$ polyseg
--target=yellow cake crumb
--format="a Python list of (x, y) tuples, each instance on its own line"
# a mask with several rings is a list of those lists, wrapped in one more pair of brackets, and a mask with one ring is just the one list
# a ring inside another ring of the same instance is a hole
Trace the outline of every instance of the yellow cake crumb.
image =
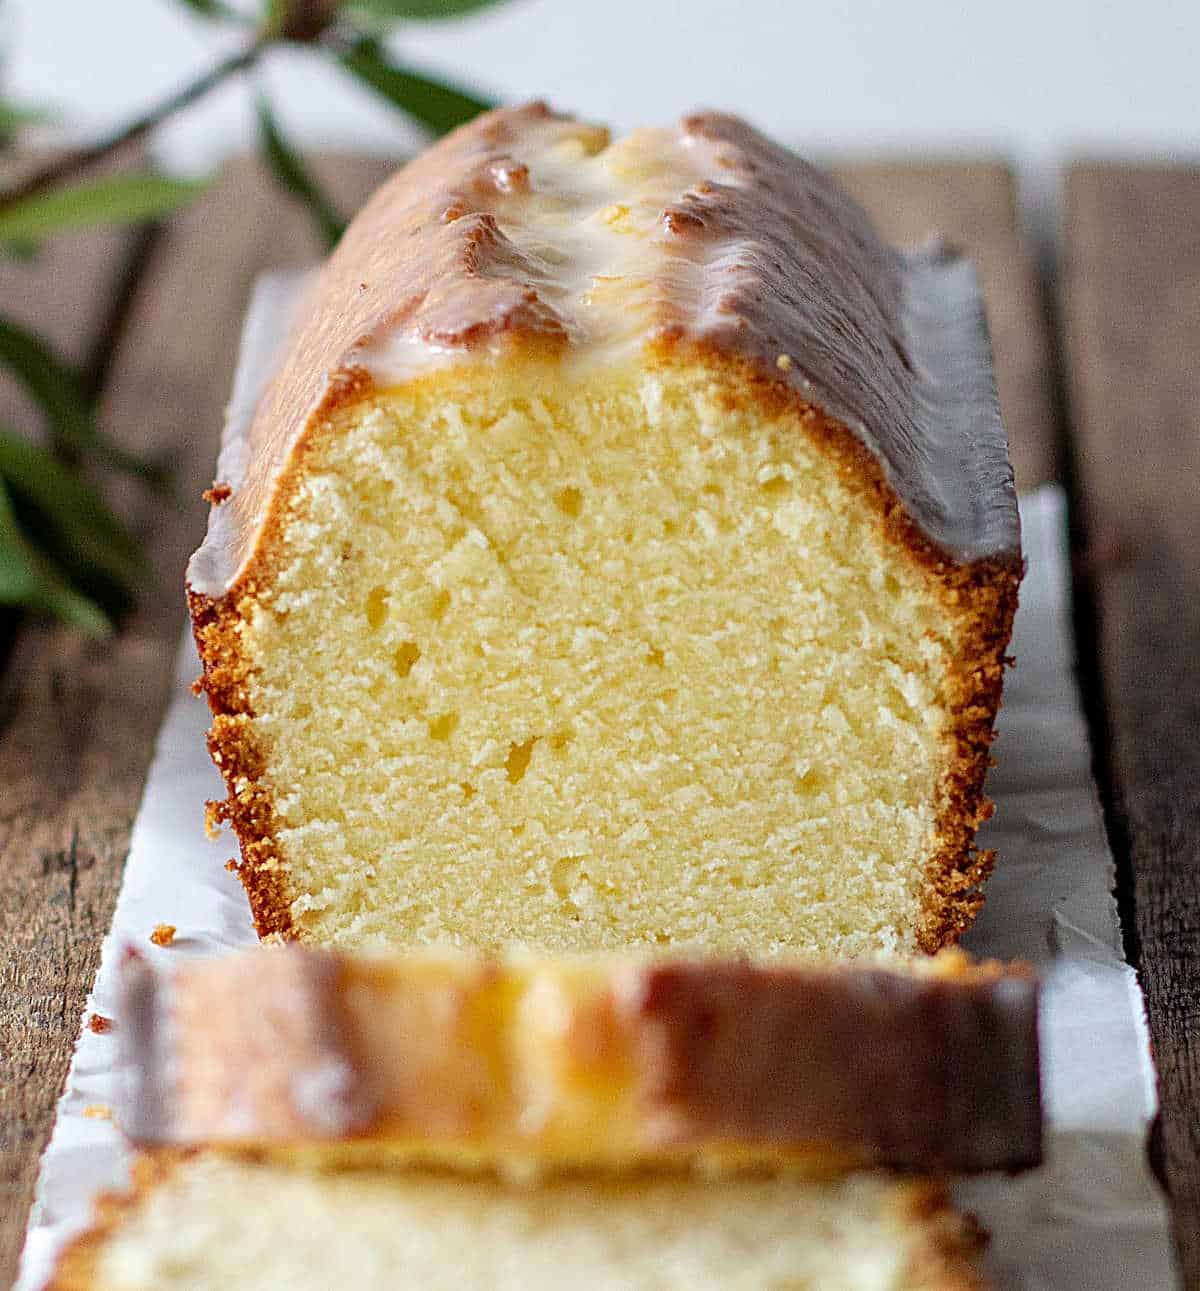
[(624, 371), (564, 387), (561, 370), (467, 370), (379, 395), (320, 441), (283, 524), (277, 574), (240, 608), (254, 733), (265, 755), (258, 780), (235, 776), (234, 791), (272, 804), (275, 848), (254, 866), (294, 890), (289, 919), (300, 936), (344, 945), (500, 945), (515, 941), (561, 949), (627, 945), (863, 953), (915, 950), (949, 727), (945, 684), (956, 642), (937, 578), (889, 540), (796, 412), (752, 416), (730, 405), (705, 370)]
[(715, 1287), (744, 1291), (814, 1288), (832, 1291), (981, 1291), (985, 1284), (974, 1265), (981, 1239), (949, 1206), (938, 1185), (867, 1173), (820, 1182), (765, 1178), (712, 1181), (650, 1175), (610, 1181), (581, 1175), (530, 1188), (485, 1178), (405, 1171), (309, 1172), (203, 1154), (163, 1168), (144, 1158), (135, 1163), (136, 1194), (109, 1206), (107, 1223), (70, 1246), (60, 1261), (55, 1287), (134, 1291), (224, 1291), (233, 1286), (319, 1291), (346, 1286), (371, 1291), (411, 1286), (433, 1291), (486, 1287), (493, 1291), (536, 1291), (573, 1286), (693, 1291)]

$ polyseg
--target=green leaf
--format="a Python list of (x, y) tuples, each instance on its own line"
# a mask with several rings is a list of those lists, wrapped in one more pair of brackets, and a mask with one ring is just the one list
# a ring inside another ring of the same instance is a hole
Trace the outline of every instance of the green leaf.
[(96, 637), (111, 635), (111, 622), (94, 602), (71, 587), (44, 558), (38, 555), (20, 532), (5, 484), (0, 480), (0, 603), (44, 610)]
[(281, 37), (287, 22), (287, 0), (262, 0), (262, 11), (258, 23), (258, 30), (261, 37), (267, 39)]
[(207, 18), (242, 21), (242, 15), (228, 5), (223, 3), (219, 0), (181, 0), (181, 2), (194, 11)]
[(308, 44), (316, 43), (326, 31), (336, 23), (344, 0), (262, 0), (258, 29), (260, 39), (281, 39)]
[(194, 199), (206, 186), (204, 182), (175, 179), (150, 172), (129, 172), (54, 188), (5, 205), (0, 193), (0, 243), (37, 241), (59, 233), (106, 224), (123, 224), (152, 220), (166, 215)]
[(41, 250), (40, 244), (24, 240), (5, 243), (0, 249), (12, 259), (24, 262), (32, 262), (36, 260)]
[(55, 355), (39, 337), (10, 321), (0, 319), (0, 364), (8, 368), (22, 383), (47, 414), (57, 443), (63, 448), (84, 452), (90, 440), (92, 416), (79, 373)]
[(47, 110), (35, 107), (19, 105), (0, 100), (0, 151), (8, 150), (15, 146), (25, 128), (31, 125), (51, 120), (54, 115)]
[(495, 105), (468, 92), (391, 63), (379, 42), (364, 36), (338, 58), (347, 70), (409, 115), (439, 134), (448, 132)]
[(169, 476), (155, 465), (147, 463), (108, 440), (96, 428), (92, 409), (83, 389), (82, 378), (76, 370), (58, 358), (40, 338), (9, 320), (0, 319), (0, 366), (6, 367), (25, 387), (47, 415), (56, 447), (62, 452), (90, 458), (108, 467), (139, 478), (151, 489), (163, 495), (171, 493)]
[(261, 95), (256, 103), (264, 154), (276, 181), (305, 204), (328, 247), (332, 248), (343, 234), (345, 223), (301, 159), (282, 136), (268, 102)]
[(46, 109), (9, 103), (0, 100), (0, 135), (7, 137), (25, 126), (50, 121), (53, 117), (53, 113)]
[(140, 544), (87, 481), (46, 451), (0, 425), (0, 478), (32, 507), (61, 544), (71, 561), (100, 571), (131, 591), (149, 582), (149, 568)]
[(351, 8), (377, 19), (439, 20), (460, 17), (496, 5), (501, 0), (352, 0)]

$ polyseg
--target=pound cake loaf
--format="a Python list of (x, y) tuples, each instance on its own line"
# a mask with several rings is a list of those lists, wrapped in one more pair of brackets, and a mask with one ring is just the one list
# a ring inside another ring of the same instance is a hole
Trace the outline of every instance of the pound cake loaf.
[(210, 748), (229, 790), (220, 808), (241, 838), (240, 872), (260, 932), (349, 947), (440, 944), (589, 950), (613, 946), (848, 953), (935, 951), (970, 924), (990, 859), (973, 847), (1021, 566), (1018, 516), (979, 292), (969, 263), (940, 247), (907, 254), (891, 249), (834, 181), (732, 117), (708, 113), (618, 139), (535, 104), (485, 115), (442, 141), (380, 188), (299, 299), (263, 296), (222, 451), (207, 539), (189, 565), (189, 599), (213, 715)]
[(147, 1157), (138, 1163), (132, 1194), (103, 1203), (94, 1225), (66, 1250), (47, 1291), (328, 1291), (333, 1287), (373, 1291), (419, 1288), (423, 1291), (546, 1291), (569, 1287), (628, 1291), (977, 1291), (987, 1286), (976, 1264), (979, 1236), (947, 1203), (939, 1187), (866, 1173), (826, 1181), (740, 1178), (708, 1183), (676, 1177), (564, 1179), (528, 1189), (490, 1178), (383, 1171), (320, 1174), (204, 1155), (178, 1160)]
[(120, 1028), (132, 1081), (118, 1121), (142, 1145), (210, 1145), (329, 1165), (416, 1161), (528, 1176), (557, 1168), (620, 1170), (687, 1165), (711, 1173), (755, 1167), (823, 1172), (870, 1164), (941, 1173), (1020, 1169), (1039, 1163), (1041, 1138), (1036, 983), (1031, 973), (972, 964), (957, 951), (902, 969), (849, 964), (642, 959), (611, 953), (583, 957), (365, 956), (289, 947), (265, 949), (160, 973), (135, 954), (124, 963)]

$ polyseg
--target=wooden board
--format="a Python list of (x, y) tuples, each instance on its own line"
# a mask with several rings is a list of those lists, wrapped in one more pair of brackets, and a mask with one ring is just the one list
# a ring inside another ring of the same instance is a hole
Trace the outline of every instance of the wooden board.
[[(184, 561), (201, 534), (205, 515), (197, 494), (210, 482), (241, 317), (253, 277), (264, 267), (311, 258), (315, 249), (307, 224), (251, 164), (239, 164), (202, 204), (170, 227), (154, 244), (113, 354), (103, 407), (105, 427), (125, 443), (173, 465), (186, 504), (179, 513), (166, 512), (131, 493), (126, 500), (149, 544), (163, 583), (111, 647), (87, 646), (70, 633), (40, 628), (26, 632), (0, 685), (0, 712), (12, 714), (0, 736), (0, 780), (9, 795), (0, 812), (0, 942), (6, 967), (0, 1012), (0, 1077), (10, 1092), (0, 1107), (3, 1190), (0, 1196), (0, 1287), (15, 1269), (36, 1171), (115, 897), (183, 619), (181, 588)], [(978, 255), (987, 285), (1001, 373), (1002, 401), (1011, 426), (1022, 480), (1028, 484), (1052, 475), (1055, 461), (1050, 397), (1042, 360), (1045, 334), (1037, 303), (1032, 268), (1019, 247), (1010, 176), (1001, 165), (855, 166), (841, 171), (896, 236), (911, 239), (938, 226)], [(323, 168), (343, 207), (351, 209), (387, 168), (380, 161), (342, 160)]]
[[(59, 751), (80, 735), (68, 725), (48, 735), (19, 725), (20, 708), (4, 668), (17, 615), (0, 606), (0, 913), (0, 1216), (23, 1211), (43, 1120), (42, 1105), (53, 1100), (55, 1082), (61, 1079), (61, 1036), (78, 1025), (67, 992), (59, 988), (61, 979), (36, 972), (39, 958), (75, 959), (71, 946), (97, 926), (77, 901), (75, 840), (36, 853), (29, 847), (28, 826), (61, 788)], [(44, 249), (34, 261), (5, 264), (0, 279), (0, 313), (40, 333), (67, 359), (85, 369), (97, 365), (110, 337), (123, 287), (136, 256), (139, 234), (107, 230), (94, 237), (71, 235)], [(0, 369), (0, 423), (28, 434), (42, 431), (41, 414), (16, 381)], [(15, 1235), (0, 1218), (0, 1286), (14, 1253)], [(60, 674), (54, 660), (45, 660), (53, 686), (72, 688), (79, 678)], [(17, 770), (23, 765), (39, 768), (46, 779), (36, 786)], [(55, 1053), (40, 1091), (26, 1088), (40, 1083), (42, 1052)], [(31, 914), (35, 901), (46, 905), (42, 919)], [(53, 934), (52, 948), (39, 945), (46, 933)], [(31, 866), (38, 869), (36, 881), (30, 882)], [(41, 744), (40, 758), (29, 745)]]
[(1098, 614), (1094, 645), (1110, 742), (1098, 749), (1108, 786), (1117, 858), (1132, 872), (1137, 953), (1160, 1078), (1162, 1166), (1173, 1203), (1177, 1241), (1188, 1287), (1200, 1288), (1200, 169), (1081, 164), (1068, 174), (1062, 287), (1080, 516), (1086, 540), (1082, 561)]

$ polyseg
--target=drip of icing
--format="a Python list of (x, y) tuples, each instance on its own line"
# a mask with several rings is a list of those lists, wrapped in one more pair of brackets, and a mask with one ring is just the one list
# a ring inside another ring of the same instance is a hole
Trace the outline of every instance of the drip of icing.
[[(282, 363), (267, 383), (267, 322), (255, 317), (234, 402), (242, 412), (249, 391), (265, 387), (251, 420), (231, 415), (220, 469), (234, 496), (214, 511), (208, 538), (188, 569), (192, 591), (212, 598), (225, 593), (252, 557), (280, 473), (314, 416), (369, 387), (396, 386), (450, 363), (497, 360), (515, 345), (534, 344), (572, 368), (617, 363), (645, 345), (691, 347), (746, 359), (771, 381), (844, 424), (873, 455), (911, 518), (933, 545), (956, 562), (1019, 557), (1019, 525), (980, 297), (970, 265), (936, 247), (908, 256), (884, 244), (858, 206), (829, 178), (735, 119), (710, 113), (689, 117), (676, 129), (643, 129), (614, 142), (604, 130), (560, 117), (537, 104), (488, 114), (444, 140), (379, 189), (314, 282)], [(278, 326), (284, 307), (261, 305)]]
[[(660, 320), (661, 273), (670, 240), (663, 227), (663, 213), (670, 203), (718, 169), (718, 150), (710, 141), (662, 129), (642, 129), (610, 144), (607, 133), (555, 120), (527, 133), (521, 164), (503, 158), (485, 168), (489, 176), (504, 176), (479, 194), (479, 207), (495, 218), (498, 234), (514, 250), (525, 277), (568, 340), (567, 361), (585, 365), (602, 364), (634, 352)], [(478, 355), (468, 347), (433, 344), (417, 325), (378, 333), (356, 350), (356, 358), (379, 386), (397, 385), (434, 367)], [(489, 348), (499, 353), (504, 343), (494, 341)]]

